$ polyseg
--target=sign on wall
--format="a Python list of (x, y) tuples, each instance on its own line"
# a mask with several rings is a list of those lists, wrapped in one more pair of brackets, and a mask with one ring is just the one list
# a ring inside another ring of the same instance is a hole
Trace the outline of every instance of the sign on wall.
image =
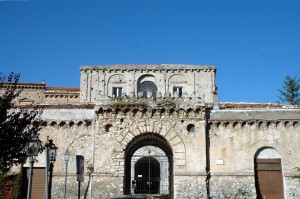
[(77, 181), (82, 182), (84, 182), (84, 156), (80, 155), (76, 155), (76, 161), (77, 173), (76, 171), (77, 175)]

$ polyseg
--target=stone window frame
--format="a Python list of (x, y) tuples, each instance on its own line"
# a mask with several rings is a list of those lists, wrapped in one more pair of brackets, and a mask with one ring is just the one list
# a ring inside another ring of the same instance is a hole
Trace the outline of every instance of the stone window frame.
[(184, 91), (183, 86), (173, 86), (173, 96), (175, 96), (175, 92), (178, 92), (178, 97), (182, 97), (183, 93), (183, 89)]
[[(147, 82), (147, 83), (151, 83), (156, 87), (157, 91), (156, 92), (150, 91), (152, 92), (152, 96), (156, 97), (157, 93), (161, 90), (160, 89), (158, 85), (157, 78), (155, 75), (151, 74), (144, 74), (140, 75), (137, 79), (136, 86), (137, 95), (137, 97), (139, 93), (138, 92), (139, 89), (138, 89), (140, 85)], [(147, 97), (147, 95), (144, 91), (142, 96)]]
[(184, 92), (182, 92), (182, 96), (178, 96), (178, 97), (182, 97), (183, 95), (188, 94), (187, 92), (189, 89), (188, 83), (189, 83), (188, 79), (182, 74), (178, 73), (179, 74), (174, 74), (168, 78), (167, 82), (167, 88), (168, 92), (173, 96), (171, 97), (175, 97), (174, 94), (175, 94), (174, 89), (174, 87), (182, 87), (182, 91), (186, 91)]
[(121, 97), (122, 96), (123, 88), (124, 87), (117, 86), (116, 87), (112, 87), (112, 96), (115, 97)]

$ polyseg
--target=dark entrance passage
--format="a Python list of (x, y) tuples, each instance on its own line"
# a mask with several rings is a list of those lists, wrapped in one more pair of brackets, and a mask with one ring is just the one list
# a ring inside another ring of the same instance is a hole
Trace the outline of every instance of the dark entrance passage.
[(150, 157), (144, 157), (138, 160), (136, 164), (135, 165), (135, 180), (136, 186), (134, 192), (137, 194), (159, 194), (160, 176), (160, 165), (158, 161), (154, 158), (149, 156)]
[(165, 138), (158, 134), (150, 133), (144, 133), (134, 138), (128, 144), (125, 151), (125, 167), (124, 190), (125, 195), (143, 194), (160, 195), (164, 195), (169, 199), (173, 198), (173, 153), (171, 147)]

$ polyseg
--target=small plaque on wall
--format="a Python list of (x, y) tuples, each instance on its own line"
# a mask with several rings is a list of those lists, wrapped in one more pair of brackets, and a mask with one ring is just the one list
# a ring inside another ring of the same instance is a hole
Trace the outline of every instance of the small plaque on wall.
[(217, 159), (217, 165), (224, 165), (224, 160), (219, 159), (218, 161)]

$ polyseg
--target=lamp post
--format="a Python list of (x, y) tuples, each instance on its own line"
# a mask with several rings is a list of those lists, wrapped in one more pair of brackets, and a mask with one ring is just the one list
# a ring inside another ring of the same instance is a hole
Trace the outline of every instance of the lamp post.
[[(51, 199), (52, 180), (52, 175), (53, 171), (54, 163), (56, 160), (57, 148), (53, 142), (53, 140), (47, 137), (47, 143), (45, 144), (46, 154), (46, 192), (45, 190), (46, 195), (46, 199)], [(48, 165), (49, 167), (49, 181), (48, 178)]]
[(87, 168), (88, 169), (89, 179), (88, 183), (89, 197), (87, 198), (91, 199), (92, 197), (92, 175), (94, 171), (94, 168), (92, 164), (89, 164)]
[(64, 191), (64, 199), (66, 199), (66, 193), (67, 179), (67, 175), (68, 163), (70, 159), (71, 154), (70, 154), (68, 150), (66, 150), (64, 154), (64, 160), (66, 165), (65, 170), (65, 176)]
[(30, 170), (29, 177), (27, 195), (27, 199), (31, 199), (32, 182), (33, 170), (33, 165), (36, 158), (41, 148), (41, 142), (42, 142), (39, 138), (37, 134), (34, 130), (32, 130), (30, 135), (27, 137), (26, 146), (26, 155), (29, 159), (30, 166)]

